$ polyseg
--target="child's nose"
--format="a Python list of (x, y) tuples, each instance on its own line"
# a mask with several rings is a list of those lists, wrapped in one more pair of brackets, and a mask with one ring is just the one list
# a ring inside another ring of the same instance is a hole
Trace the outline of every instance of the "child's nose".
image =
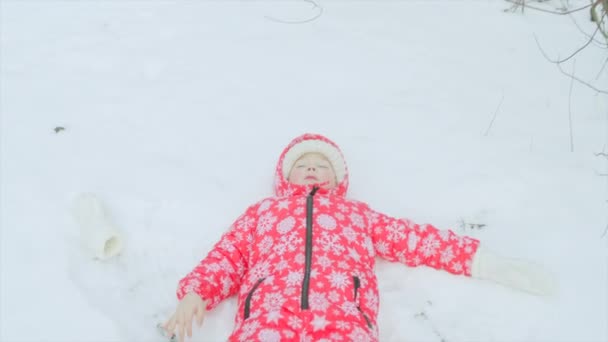
[(315, 171), (316, 170), (314, 166), (311, 166), (307, 168), (309, 169), (307, 170), (311, 171)]

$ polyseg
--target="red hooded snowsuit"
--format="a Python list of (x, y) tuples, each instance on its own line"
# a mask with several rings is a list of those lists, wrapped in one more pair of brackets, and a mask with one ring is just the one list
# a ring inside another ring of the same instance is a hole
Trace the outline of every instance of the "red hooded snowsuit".
[(283, 175), (282, 166), (286, 152), (295, 145), (305, 140), (312, 139), (324, 141), (339, 150), (333, 142), (320, 135), (306, 134), (293, 140), (282, 153), (276, 169), (275, 196), (263, 200), (251, 206), (237, 219), (229, 230), (195, 269), (180, 281), (177, 295), (180, 300), (189, 292), (194, 291), (209, 303), (207, 309), (212, 309), (223, 299), (234, 294), (238, 294), (238, 311), (235, 318), (235, 328), (229, 339), (233, 341), (378, 341), (377, 319), (379, 303), (377, 280), (374, 271), (375, 256), (413, 266), (424, 265), (458, 274), (470, 276), (472, 259), (479, 242), (471, 238), (458, 236), (449, 230), (441, 231), (430, 225), (419, 225), (405, 219), (397, 219), (373, 210), (364, 203), (345, 198), (348, 185), (347, 171), (337, 186), (330, 190), (311, 186), (300, 186), (289, 183)]

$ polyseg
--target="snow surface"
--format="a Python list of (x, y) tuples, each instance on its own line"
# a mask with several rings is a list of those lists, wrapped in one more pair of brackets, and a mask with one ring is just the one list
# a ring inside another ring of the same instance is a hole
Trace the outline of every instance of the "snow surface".
[[(608, 150), (608, 97), (570, 80), (542, 56), (533, 35), (552, 58), (565, 57), (587, 40), (570, 18), (529, 10), (523, 14), (504, 12), (511, 4), (498, 1), (318, 1), (324, 12), (316, 20), (300, 24), (280, 23), (314, 17), (320, 10), (306, 1), (5, 1), (1, 1), (1, 115), (0, 222), (1, 226), (0, 341), (163, 341), (153, 327), (173, 311), (177, 281), (195, 265), (246, 206), (270, 194), (274, 167), (281, 149), (295, 136), (305, 132), (324, 133), (343, 147), (351, 174), (350, 197), (368, 202), (377, 210), (474, 236), (494, 252), (541, 262), (558, 276), (560, 289), (555, 297), (537, 297), (488, 282), (379, 261), (377, 270), (381, 288), (381, 341), (608, 341), (608, 234), (603, 236), (608, 219), (608, 159), (594, 154)], [(129, 239), (123, 256), (104, 263), (90, 259), (79, 246), (78, 229), (67, 211), (75, 194), (86, 190), (100, 194)], [(606, 49), (592, 44), (562, 67), (599, 87), (607, 89)], [(202, 328), (194, 332), (194, 341), (222, 341), (231, 331), (235, 302), (232, 298), (210, 312)], [(586, 10), (573, 15), (585, 32), (593, 32)], [(487, 223), (481, 230), (459, 229), (462, 220)], [(574, 150), (570, 151), (570, 115)], [(572, 7), (589, 1), (567, 1)], [(559, 6), (554, 0), (541, 6)]]

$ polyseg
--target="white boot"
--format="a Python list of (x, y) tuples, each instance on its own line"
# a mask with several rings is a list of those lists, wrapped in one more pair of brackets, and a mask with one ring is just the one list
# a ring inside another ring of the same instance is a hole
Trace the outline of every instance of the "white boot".
[(99, 198), (93, 194), (89, 193), (84, 193), (77, 196), (73, 203), (72, 214), (79, 226), (83, 245), (92, 256), (101, 260), (105, 260), (119, 254), (123, 248), (123, 236), (119, 229), (111, 220), (106, 209)]

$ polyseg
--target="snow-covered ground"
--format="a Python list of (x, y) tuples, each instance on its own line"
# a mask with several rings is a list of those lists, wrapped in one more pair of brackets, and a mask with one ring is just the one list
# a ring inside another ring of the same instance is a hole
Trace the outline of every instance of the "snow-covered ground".
[[(494, 284), (422, 268), (414, 269), (379, 261), (378, 272), (381, 289), (381, 341), (608, 341), (608, 234), (602, 237), (608, 218), (608, 159), (594, 154), (608, 150), (608, 97), (570, 80), (542, 56), (533, 35), (552, 58), (565, 57), (587, 40), (569, 18), (528, 10), (523, 14), (503, 12), (510, 4), (500, 1), (318, 1), (324, 12), (316, 20), (299, 24), (281, 23), (312, 18), (321, 10), (306, 1), (1, 1), (0, 95), (1, 133), (0, 203), (1, 245), (0, 292), (0, 341), (162, 341), (153, 327), (174, 309), (176, 282), (196, 264), (232, 221), (250, 204), (271, 193), (273, 169), (281, 149), (295, 136), (308, 131), (325, 134), (343, 147), (351, 174), (350, 196), (367, 202), (379, 211), (475, 236), (491, 251), (541, 262), (558, 276), (560, 290), (554, 297), (540, 298)], [(92, 190), (104, 199), (128, 239), (123, 255), (104, 263), (89, 259), (79, 246), (77, 228), (68, 211), (75, 193)], [(602, 69), (607, 50), (592, 44), (562, 67), (601, 88), (608, 89), (608, 68)], [(230, 332), (236, 303), (230, 299), (211, 312), (193, 340), (222, 341)], [(488, 225), (480, 230), (462, 230), (458, 221), (478, 216)], [(574, 14), (582, 30), (592, 32), (594, 28), (585, 10)], [(574, 7), (589, 1), (567, 1)]]

